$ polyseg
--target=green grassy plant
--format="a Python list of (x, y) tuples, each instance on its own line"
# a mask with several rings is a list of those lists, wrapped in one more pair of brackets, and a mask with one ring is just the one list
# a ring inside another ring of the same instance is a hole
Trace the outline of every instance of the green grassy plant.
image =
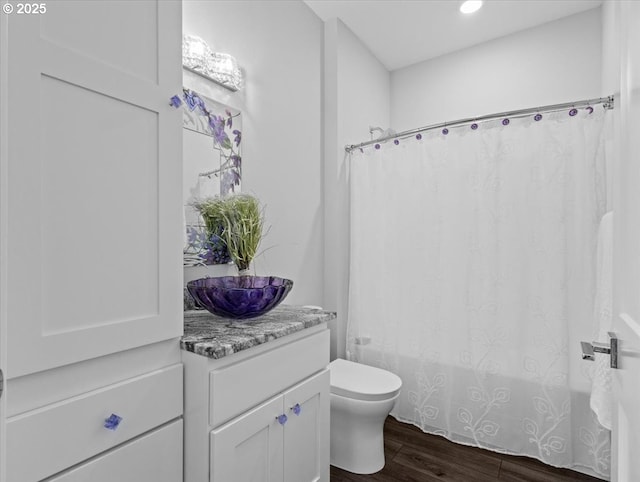
[[(203, 217), (208, 234), (217, 233), (226, 245), (230, 255), (240, 272), (249, 269), (250, 264), (256, 255), (263, 234), (264, 214), (259, 202), (256, 198), (248, 194), (235, 194), (224, 198), (216, 197), (197, 201), (193, 204)], [(218, 230), (222, 227), (221, 234)]]

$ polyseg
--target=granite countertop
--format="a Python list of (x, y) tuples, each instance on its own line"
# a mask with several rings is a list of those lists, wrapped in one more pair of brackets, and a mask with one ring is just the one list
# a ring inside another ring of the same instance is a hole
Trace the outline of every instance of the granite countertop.
[(217, 316), (203, 310), (185, 311), (184, 316), (184, 335), (181, 340), (181, 349), (214, 359), (218, 359), (241, 351), (331, 320), (336, 318), (336, 313), (308, 307), (288, 305), (281, 305), (262, 316), (246, 320), (235, 320)]

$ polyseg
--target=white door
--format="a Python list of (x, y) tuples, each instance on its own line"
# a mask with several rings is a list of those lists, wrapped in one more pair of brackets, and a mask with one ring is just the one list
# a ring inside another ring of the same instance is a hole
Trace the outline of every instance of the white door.
[[(7, 326), (6, 319), (6, 283), (5, 268), (7, 259), (6, 250), (6, 234), (7, 218), (6, 214), (7, 202), (7, 142), (7, 111), (6, 107), (7, 91), (7, 60), (8, 16), (0, 14), (0, 374), (4, 375), (6, 364), (6, 330)], [(5, 394), (0, 394), (0, 482), (5, 482), (6, 478), (6, 431), (5, 425), (6, 399)], [(4, 388), (5, 382), (0, 385)]]
[(330, 403), (329, 394), (330, 388), (329, 371), (325, 370), (287, 391), (284, 395), (284, 408), (288, 418), (284, 433), (284, 482), (329, 482), (329, 429)]
[(10, 2), (16, 11), (2, 19), (8, 21), (7, 74), (8, 87), (1, 101), (9, 123), (1, 147), (8, 150), (2, 164), (9, 180), (3, 180), (3, 235), (3, 276), (7, 276), (2, 298), (8, 326), (5, 378), (12, 378), (180, 336), (182, 328), (182, 280), (181, 111), (170, 106), (169, 99), (181, 90), (181, 5), (179, 1), (112, 2), (101, 0), (89, 2), (57, 1), (26, 5), (31, 12), (18, 13), (21, 4)]
[(618, 118), (619, 146), (618, 167), (615, 185), (618, 191), (614, 196), (614, 298), (613, 329), (619, 339), (620, 356), (618, 369), (613, 371), (613, 387), (615, 404), (613, 414), (612, 447), (612, 482), (631, 482), (640, 481), (640, 372), (640, 124), (640, 2), (620, 2), (621, 44), (621, 87)]
[(230, 422), (212, 431), (210, 437), (210, 482), (281, 482), (283, 478), (283, 436), (284, 426), (287, 422), (286, 418), (278, 419), (283, 413), (283, 396), (278, 396), (234, 419)]

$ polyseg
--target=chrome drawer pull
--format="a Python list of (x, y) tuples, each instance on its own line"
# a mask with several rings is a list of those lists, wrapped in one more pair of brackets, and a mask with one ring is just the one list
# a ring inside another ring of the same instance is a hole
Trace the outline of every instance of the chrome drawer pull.
[(110, 418), (105, 419), (104, 426), (106, 429), (114, 431), (118, 428), (119, 425), (122, 420), (122, 417), (112, 413), (109, 417)]

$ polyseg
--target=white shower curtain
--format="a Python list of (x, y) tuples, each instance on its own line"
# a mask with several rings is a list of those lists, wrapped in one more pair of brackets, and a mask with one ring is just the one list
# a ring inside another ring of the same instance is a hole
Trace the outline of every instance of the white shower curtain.
[(475, 130), (468, 126), (435, 131), (354, 151), (350, 163), (351, 201), (351, 242), (347, 358), (397, 372), (404, 384), (392, 416), (455, 441), (501, 452), (532, 456), (557, 467), (587, 467), (606, 477), (609, 470), (609, 432), (599, 426), (589, 407), (589, 362), (581, 360), (578, 341), (592, 337), (597, 226), (606, 209), (606, 172), (602, 135), (605, 113), (602, 107), (581, 109), (573, 117), (566, 111), (507, 121), (498, 120), (480, 124)]

